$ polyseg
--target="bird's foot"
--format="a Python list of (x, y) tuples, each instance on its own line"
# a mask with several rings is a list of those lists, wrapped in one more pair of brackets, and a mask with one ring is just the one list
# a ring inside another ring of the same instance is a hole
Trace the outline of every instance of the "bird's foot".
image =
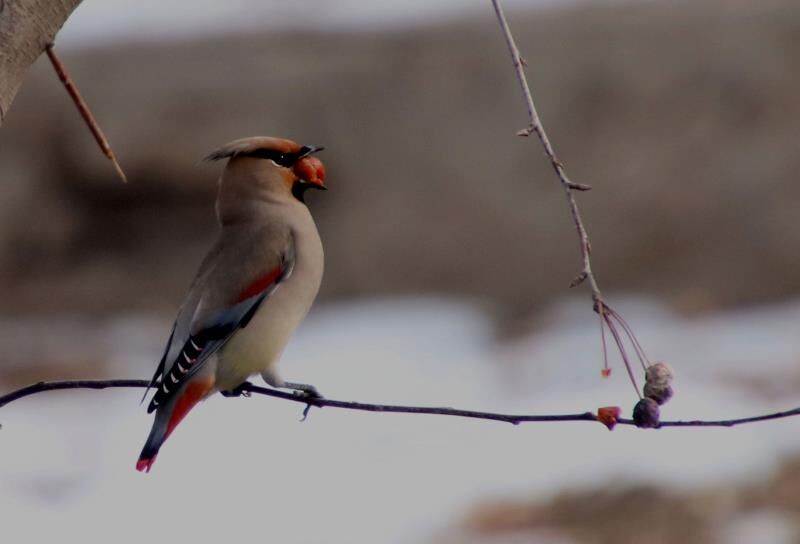
[(289, 389), (293, 390), (293, 394), (296, 396), (307, 399), (324, 399), (315, 386), (307, 384), (288, 382), (284, 382), (283, 387)]
[(316, 400), (323, 400), (324, 398), (313, 385), (298, 383), (284, 382), (283, 387), (293, 390), (293, 394), (297, 397), (306, 400), (307, 403), (300, 420), (301, 422), (306, 420), (312, 406), (321, 406), (313, 402)]
[(248, 388), (252, 385), (249, 381), (245, 381), (235, 388), (231, 390), (221, 390), (220, 392), (223, 396), (228, 397), (250, 397), (251, 394)]

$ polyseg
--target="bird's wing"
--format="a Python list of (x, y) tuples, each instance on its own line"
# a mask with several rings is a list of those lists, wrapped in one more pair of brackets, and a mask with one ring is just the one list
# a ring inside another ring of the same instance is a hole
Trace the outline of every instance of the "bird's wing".
[(241, 329), (247, 325), (263, 301), (291, 274), (295, 259), (294, 242), (289, 228), (276, 225), (267, 225), (257, 229), (241, 230), (227, 227), (203, 264), (186, 301), (180, 311), (161, 361), (150, 384), (158, 387), (148, 407), (148, 413), (166, 403), (205, 363), (217, 351)]

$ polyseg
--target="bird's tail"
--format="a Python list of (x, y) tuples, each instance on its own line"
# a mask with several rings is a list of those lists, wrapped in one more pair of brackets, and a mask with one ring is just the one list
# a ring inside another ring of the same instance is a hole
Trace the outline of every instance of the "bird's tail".
[(213, 385), (213, 380), (199, 380), (188, 383), (183, 390), (179, 392), (176, 400), (168, 403), (156, 411), (154, 423), (136, 464), (136, 469), (141, 472), (149, 472), (155, 461), (160, 448), (181, 421), (195, 405), (211, 392)]
[(156, 414), (154, 422), (148, 437), (138, 459), (136, 466), (137, 471), (144, 472), (149, 472), (156, 459), (159, 449), (166, 439), (167, 435), (166, 431), (169, 418), (169, 414), (165, 414), (166, 410), (158, 410)]

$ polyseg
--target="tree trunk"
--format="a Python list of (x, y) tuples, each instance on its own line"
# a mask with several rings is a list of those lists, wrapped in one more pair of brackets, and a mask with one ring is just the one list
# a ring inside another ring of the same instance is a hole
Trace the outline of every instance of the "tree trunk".
[(30, 65), (39, 57), (48, 43), (52, 42), (56, 34), (75, 8), (80, 4), (81, 0), (0, 0), (0, 127), (5, 117)]

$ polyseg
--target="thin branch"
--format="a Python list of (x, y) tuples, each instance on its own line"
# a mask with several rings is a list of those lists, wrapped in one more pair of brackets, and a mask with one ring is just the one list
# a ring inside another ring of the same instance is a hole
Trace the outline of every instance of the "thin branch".
[(56, 54), (54, 49), (54, 45), (51, 43), (46, 46), (46, 53), (52, 64), (54, 69), (76, 106), (81, 116), (90, 130), (102, 152), (112, 163), (117, 173), (124, 182), (127, 182), (127, 178), (117, 160), (109, 143), (102, 130), (97, 123), (88, 106), (68, 73), (64, 64)]
[[(611, 333), (621, 357), (633, 387), (640, 399), (642, 398), (637, 381), (634, 374), (622, 339), (614, 324), (610, 319), (608, 313), (603, 313), (602, 316), (605, 321), (608, 328)], [(605, 307), (601, 309), (605, 310)]]
[(511, 57), (514, 68), (527, 108), (529, 120), (529, 125), (516, 133), (520, 136), (529, 136), (536, 133), (553, 168), (564, 190), (575, 227), (578, 233), (583, 264), (583, 269), (570, 286), (574, 287), (588, 280), (596, 310), (602, 314), (603, 299), (597, 282), (593, 272), (590, 258), (591, 250), (591, 244), (572, 191), (585, 191), (591, 189), (590, 186), (573, 182), (567, 177), (562, 164), (557, 158), (550, 141), (540, 120), (524, 70), (525, 63), (520, 54), (501, 6), (499, 0), (491, 0)]
[(646, 354), (643, 347), (634, 333), (632, 329), (620, 314), (611, 308), (606, 306), (609, 318), (616, 320), (620, 324), (629, 340), (634, 348), (643, 370), (646, 372), (647, 366), (651, 364), (649, 359)]
[(571, 289), (587, 281), (591, 291), (594, 311), (601, 316), (601, 334), (604, 363), (602, 374), (606, 377), (609, 373), (603, 322), (607, 325), (615, 341), (632, 384), (640, 400), (641, 395), (622, 341), (611, 318), (616, 319), (630, 340), (643, 367), (647, 358), (641, 345), (627, 322), (605, 302), (594, 274), (591, 261), (591, 243), (573, 192), (590, 190), (591, 186), (573, 182), (567, 176), (562, 164), (557, 158), (555, 152), (538, 114), (525, 72), (526, 64), (519, 51), (499, 0), (491, 0), (511, 57), (515, 73), (527, 107), (529, 123), (527, 127), (517, 132), (518, 136), (529, 136), (536, 133), (547, 157), (563, 188), (574, 225), (578, 235), (583, 268), (570, 284)]
[(150, 383), (144, 380), (126, 379), (119, 379), (115, 380), (67, 380), (48, 382), (38, 382), (14, 391), (0, 397), (0, 408), (12, 402), (31, 395), (48, 391), (74, 389), (92, 389), (123, 388), (136, 388), (145, 387)]
[[(244, 396), (255, 394), (273, 397), (319, 408), (327, 407), (370, 412), (440, 415), (503, 422), (515, 425), (534, 422), (599, 421), (596, 413), (588, 412), (571, 414), (525, 415), (507, 414), (469, 410), (446, 407), (430, 407), (376, 404), (344, 401), (322, 398), (310, 398), (291, 393), (257, 386), (247, 382), (236, 391)], [(47, 391), (75, 389), (147, 388), (149, 380), (124, 379), (115, 380), (71, 380), (36, 383), (11, 392), (0, 397), (0, 408), (19, 399)], [(661, 421), (657, 427), (728, 427), (755, 422), (792, 417), (800, 414), (800, 407), (789, 410), (737, 419), (717, 420)], [(615, 422), (619, 425), (636, 426), (632, 419), (621, 418)]]

